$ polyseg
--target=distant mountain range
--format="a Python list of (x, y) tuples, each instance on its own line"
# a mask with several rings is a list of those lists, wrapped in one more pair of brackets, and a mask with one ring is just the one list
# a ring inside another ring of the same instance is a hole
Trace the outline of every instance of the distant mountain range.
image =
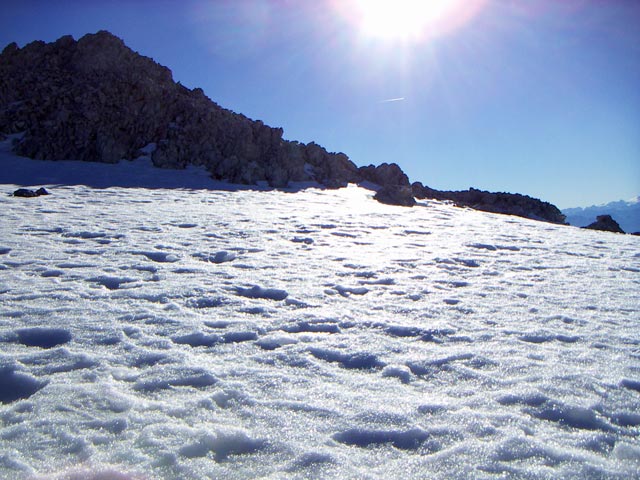
[(566, 216), (566, 221), (572, 225), (582, 227), (586, 226), (595, 221), (596, 217), (600, 215), (611, 215), (618, 223), (623, 230), (628, 233), (640, 232), (640, 195), (632, 200), (625, 201), (623, 200), (611, 202), (603, 205), (596, 205), (588, 207), (581, 207), (564, 209), (563, 212)]

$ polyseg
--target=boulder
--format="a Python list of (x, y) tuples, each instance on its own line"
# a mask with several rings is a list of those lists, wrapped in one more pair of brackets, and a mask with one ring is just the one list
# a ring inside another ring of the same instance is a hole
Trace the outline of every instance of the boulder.
[(36, 191), (24, 188), (21, 188), (14, 191), (13, 194), (14, 197), (32, 198), (44, 195), (49, 195), (49, 193), (45, 188), (40, 188)]
[(596, 230), (613, 232), (618, 233), (625, 233), (621, 228), (617, 222), (609, 215), (599, 215), (595, 222), (583, 228), (588, 229)]
[(383, 187), (375, 194), (374, 199), (383, 204), (411, 207), (415, 205), (416, 203), (411, 187), (398, 185), (390, 185)]
[(19, 188), (21, 189), (18, 189), (13, 192), (13, 196), (16, 197), (30, 198), (39, 196), (35, 191), (23, 188)]

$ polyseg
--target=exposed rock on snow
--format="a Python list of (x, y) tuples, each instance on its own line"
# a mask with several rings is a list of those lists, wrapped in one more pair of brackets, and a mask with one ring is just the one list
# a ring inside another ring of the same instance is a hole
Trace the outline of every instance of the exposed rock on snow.
[(521, 217), (561, 224), (565, 224), (565, 217), (557, 207), (547, 202), (524, 195), (500, 192), (496, 193), (488, 192), (472, 188), (464, 191), (440, 191), (425, 186), (419, 182), (413, 182), (412, 187), (414, 196), (419, 199), (449, 200), (460, 206), (465, 206), (488, 212), (520, 216)]
[(598, 215), (596, 221), (583, 228), (588, 229), (606, 231), (617, 233), (625, 233), (621, 228), (617, 222), (609, 215)]
[(44, 188), (40, 188), (34, 191), (29, 189), (21, 188), (14, 191), (13, 194), (14, 197), (32, 198), (44, 195), (49, 195), (49, 192)]
[(31, 198), (36, 197), (38, 196), (35, 191), (23, 188), (21, 188), (14, 191), (13, 194), (14, 197)]
[(411, 207), (417, 204), (410, 186), (408, 186), (392, 185), (381, 187), (373, 198), (384, 204)]

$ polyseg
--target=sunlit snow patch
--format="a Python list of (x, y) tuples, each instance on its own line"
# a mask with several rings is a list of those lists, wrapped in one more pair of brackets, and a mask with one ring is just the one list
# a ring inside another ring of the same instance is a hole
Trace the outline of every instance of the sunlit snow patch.
[[(186, 180), (194, 172), (148, 169), (138, 162), (109, 165), (63, 162), (36, 162), (0, 154), (0, 177), (35, 182), (47, 176), (58, 179), (41, 205), (0, 194), (0, 478), (66, 480), (72, 473), (91, 480), (132, 477), (141, 480), (187, 478), (395, 478), (400, 474), (407, 478), (638, 478), (640, 470), (640, 387), (637, 285), (640, 260), (638, 237), (612, 235), (458, 208), (428, 200), (411, 209), (379, 205), (370, 192), (353, 186), (341, 190), (306, 189), (293, 195), (266, 189), (252, 191), (228, 185), (213, 191), (208, 173)], [(5, 183), (6, 194), (19, 186)]]

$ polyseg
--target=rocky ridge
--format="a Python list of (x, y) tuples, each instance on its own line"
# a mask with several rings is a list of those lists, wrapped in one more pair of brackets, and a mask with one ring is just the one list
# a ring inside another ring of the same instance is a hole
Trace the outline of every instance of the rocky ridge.
[(527, 218), (561, 224), (565, 224), (565, 215), (554, 205), (526, 195), (500, 192), (494, 193), (471, 188), (463, 191), (440, 191), (425, 186), (419, 182), (413, 182), (412, 187), (413, 195), (419, 199), (429, 198), (439, 200), (450, 201), (458, 205), (492, 213), (508, 214)]
[(283, 129), (270, 127), (261, 122), (223, 108), (208, 98), (200, 88), (189, 89), (173, 81), (171, 70), (129, 49), (121, 39), (104, 30), (75, 40), (69, 35), (50, 43), (35, 41), (21, 48), (14, 43), (7, 45), (0, 55), (0, 136), (23, 132), (21, 139), (14, 144), (16, 154), (36, 159), (61, 160), (65, 159), (112, 163), (149, 154), (156, 167), (181, 169), (189, 165), (204, 166), (214, 179), (249, 185), (266, 182), (273, 187), (285, 187), (291, 182), (316, 182), (332, 189), (352, 183), (369, 182), (381, 187), (376, 199), (382, 202), (408, 206), (415, 204), (414, 197), (445, 200), (491, 212), (511, 214), (557, 223), (564, 223), (564, 217), (554, 205), (517, 194), (495, 194), (472, 189), (466, 192), (442, 192), (425, 187), (418, 183), (411, 185), (407, 176), (396, 163), (358, 167), (343, 153), (331, 153), (313, 142), (306, 144), (283, 139)]
[(328, 187), (339, 187), (351, 182), (369, 181), (381, 185), (410, 183), (397, 164), (387, 164), (358, 168), (344, 153), (330, 153), (315, 143), (305, 144), (284, 140), (282, 128), (273, 128), (221, 107), (206, 97), (201, 89), (189, 89), (175, 82), (169, 69), (129, 49), (122, 40), (104, 30), (75, 40), (70, 36), (65, 36), (52, 43), (37, 41), (20, 48), (14, 43), (7, 46), (0, 56), (0, 133), (26, 132), (24, 136), (15, 146), (15, 153), (35, 159), (63, 160), (68, 159), (111, 163), (138, 157), (146, 146), (156, 167), (183, 168), (189, 165), (202, 165), (217, 179), (243, 184), (265, 181), (275, 187), (284, 187), (290, 182), (315, 181)]

